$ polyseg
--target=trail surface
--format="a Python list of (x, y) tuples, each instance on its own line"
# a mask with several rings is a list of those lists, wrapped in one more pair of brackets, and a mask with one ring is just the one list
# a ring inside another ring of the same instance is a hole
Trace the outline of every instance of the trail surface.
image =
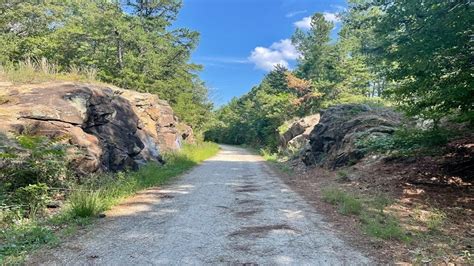
[(333, 233), (330, 228), (314, 210), (301, 198), (287, 187), (265, 163), (261, 157), (250, 153), (243, 149), (224, 145), (218, 155), (208, 160), (171, 184), (161, 188), (146, 190), (131, 198), (107, 213), (107, 218), (103, 219), (91, 230), (64, 243), (60, 247), (45, 252), (30, 260), (31, 264), (58, 265), (83, 265), (91, 264), (124, 265), (161, 264), (163, 265), (210, 264), (309, 265), (369, 264), (370, 260), (348, 246)]

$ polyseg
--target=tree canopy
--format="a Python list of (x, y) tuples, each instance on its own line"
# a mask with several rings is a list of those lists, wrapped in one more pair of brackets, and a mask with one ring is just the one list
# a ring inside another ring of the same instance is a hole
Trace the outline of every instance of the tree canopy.
[(208, 137), (219, 141), (239, 144), (244, 143), (275, 149), (277, 131), (284, 121), (294, 116), (306, 116), (334, 104), (354, 102), (380, 105), (387, 103), (405, 110), (408, 115), (433, 120), (435, 126), (441, 117), (451, 117), (458, 121), (474, 122), (474, 88), (473, 84), (474, 54), (472, 43), (474, 16), (469, 1), (440, 1), (434, 0), (412, 1), (396, 1), (350, 0), (348, 9), (339, 16), (342, 23), (337, 40), (331, 40), (330, 34), (335, 24), (325, 19), (324, 14), (318, 12), (312, 16), (310, 30), (297, 29), (291, 40), (300, 54), (295, 70), (282, 69), (278, 66), (263, 79), (262, 83), (240, 98), (234, 99), (216, 112), (219, 122), (216, 128), (208, 133)]
[[(0, 56), (0, 64), (5, 65), (31, 58), (47, 58), (49, 62), (54, 62), (60, 70), (65, 71), (72, 67), (84, 69), (92, 68), (97, 70), (97, 76), (102, 81), (111, 83), (129, 89), (153, 93), (170, 102), (181, 118), (196, 128), (201, 126), (212, 107), (207, 97), (207, 90), (196, 74), (202, 67), (189, 62), (191, 53), (198, 44), (199, 33), (185, 28), (170, 28), (181, 7), (181, 1), (175, 0), (150, 1), (146, 0), (124, 1), (90, 1), (82, 0), (50, 1), (3, 1), (0, 5), (0, 45), (2, 49)], [(185, 106), (194, 111), (192, 116), (179, 106)]]

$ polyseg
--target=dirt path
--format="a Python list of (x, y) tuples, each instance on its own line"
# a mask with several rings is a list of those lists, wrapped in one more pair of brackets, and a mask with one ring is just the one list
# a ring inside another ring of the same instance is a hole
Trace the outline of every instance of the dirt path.
[(322, 220), (320, 216), (303, 200), (286, 186), (265, 164), (260, 156), (253, 155), (241, 148), (222, 146), (220, 153), (194, 169), (171, 185), (158, 189), (147, 190), (128, 200), (108, 213), (106, 218), (88, 232), (62, 244), (60, 248), (45, 252), (29, 262), (33, 264), (82, 264), (132, 265), (155, 264), (177, 265), (188, 264), (231, 264), (254, 263), (262, 265), (277, 264), (290, 265), (319, 264), (368, 264), (370, 260), (341, 241)]

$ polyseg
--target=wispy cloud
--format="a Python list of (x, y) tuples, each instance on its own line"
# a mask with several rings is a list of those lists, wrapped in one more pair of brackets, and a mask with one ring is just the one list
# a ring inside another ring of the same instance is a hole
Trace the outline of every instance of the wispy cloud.
[(259, 46), (254, 49), (248, 59), (250, 62), (254, 63), (257, 68), (267, 71), (271, 71), (276, 65), (281, 65), (289, 68), (289, 61), (297, 59), (300, 55), (294, 46), (289, 39), (284, 39), (274, 43), (269, 47), (263, 47)]
[(287, 13), (285, 16), (285, 17), (290, 18), (295, 16), (301, 14), (307, 13), (307, 10), (298, 10), (300, 11), (295, 11)]
[[(301, 29), (303, 29), (307, 30), (311, 28), (311, 16), (307, 16), (309, 17), (305, 17), (300, 20), (295, 22), (294, 25), (295, 26)], [(336, 23), (340, 22), (340, 19), (338, 13), (328, 12), (323, 12), (323, 15), (326, 20), (331, 22)]]

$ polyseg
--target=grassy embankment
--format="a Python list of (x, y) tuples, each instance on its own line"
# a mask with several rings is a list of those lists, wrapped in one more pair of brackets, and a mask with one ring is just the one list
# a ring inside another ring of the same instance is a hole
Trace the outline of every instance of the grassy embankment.
[(125, 198), (130, 196), (139, 191), (151, 187), (162, 185), (171, 179), (184, 173), (204, 160), (218, 153), (218, 144), (205, 142), (197, 145), (187, 145), (179, 152), (165, 154), (166, 165), (162, 166), (152, 163), (144, 166), (135, 172), (123, 172), (116, 174), (106, 174), (97, 176), (87, 183), (75, 186), (67, 196), (63, 206), (58, 213), (52, 216), (40, 218), (31, 217), (16, 220), (10, 224), (0, 227), (0, 264), (14, 264), (23, 261), (27, 254), (45, 245), (58, 245), (62, 237), (73, 234), (77, 229), (91, 224), (97, 218), (99, 213), (109, 209)]

